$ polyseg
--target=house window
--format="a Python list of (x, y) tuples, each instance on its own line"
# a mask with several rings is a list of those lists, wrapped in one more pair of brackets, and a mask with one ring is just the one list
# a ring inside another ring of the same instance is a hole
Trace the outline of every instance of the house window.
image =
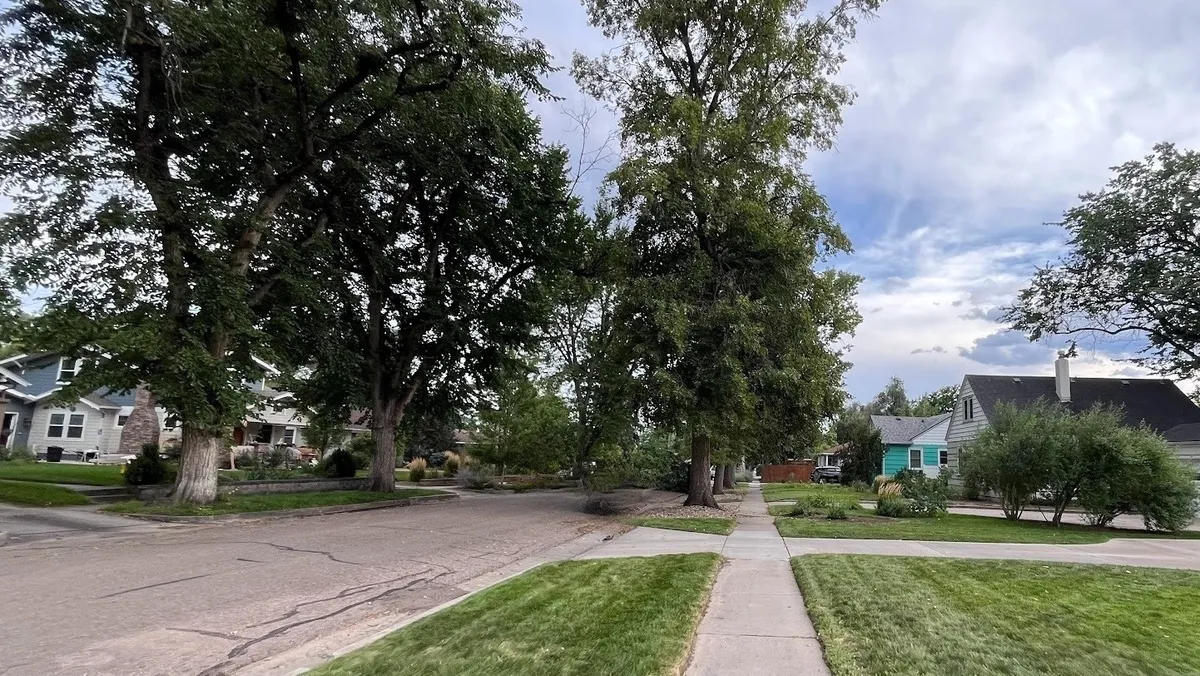
[(963, 420), (972, 420), (974, 417), (974, 401), (973, 397), (965, 397), (963, 400)]
[(165, 430), (173, 430), (180, 425), (177, 417), (173, 416), (168, 416), (165, 420), (163, 424)]
[(948, 450), (939, 450), (939, 466), (948, 466)]
[(273, 426), (263, 424), (259, 429), (254, 437), (253, 442), (257, 444), (271, 444), (273, 433)]
[(909, 450), (909, 468), (918, 469), (922, 467), (922, 449), (918, 448), (913, 448)]
[(74, 359), (67, 357), (62, 357), (60, 360), (57, 379), (58, 383), (69, 383), (77, 374), (82, 364), (83, 359)]
[(124, 427), (128, 421), (130, 415), (118, 415), (116, 419), (115, 427), (119, 429)]
[(282, 438), (282, 443), (289, 446), (294, 445), (295, 441), (296, 428), (292, 427), (285, 427)]
[(52, 413), (50, 417), (46, 437), (59, 439), (63, 438), (74, 439), (82, 438), (87, 414), (79, 413)]

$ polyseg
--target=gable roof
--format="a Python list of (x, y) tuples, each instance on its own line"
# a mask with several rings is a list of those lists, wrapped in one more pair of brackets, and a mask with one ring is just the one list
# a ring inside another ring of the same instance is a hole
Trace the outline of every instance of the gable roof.
[[(1160, 435), (1178, 427), (1200, 422), (1200, 409), (1172, 381), (1163, 379), (1080, 378), (1072, 377), (1070, 387), (1071, 401), (1064, 404), (1077, 413), (1085, 411), (1098, 404), (1123, 407), (1124, 423), (1130, 427), (1145, 424)], [(985, 416), (990, 417), (998, 403), (1008, 403), (1021, 407), (1030, 405), (1040, 400), (1055, 403), (1059, 402), (1053, 377), (966, 375), (972, 391)]]
[(936, 416), (927, 417), (872, 415), (871, 420), (873, 426), (880, 430), (883, 443), (888, 444), (907, 444), (915, 437), (950, 418), (951, 414), (947, 413)]
[(1200, 423), (1187, 423), (1175, 427), (1163, 432), (1164, 438), (1170, 442), (1187, 442), (1200, 441)]

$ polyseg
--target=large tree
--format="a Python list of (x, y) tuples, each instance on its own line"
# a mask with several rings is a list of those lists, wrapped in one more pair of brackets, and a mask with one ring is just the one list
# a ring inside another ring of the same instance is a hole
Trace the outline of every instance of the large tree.
[(1166, 143), (1155, 146), (1153, 154), (1114, 168), (1114, 175), (1104, 189), (1081, 196), (1079, 204), (1065, 213), (1062, 225), (1069, 232), (1068, 253), (1056, 263), (1040, 269), (1005, 317), (1019, 330), (1027, 331), (1033, 341), (1053, 335), (1119, 336), (1141, 347), (1136, 362), (1159, 371), (1185, 378), (1200, 372), (1200, 212), (1200, 153)]
[[(849, 92), (830, 79), (842, 61), (841, 48), (852, 35), (856, 17), (877, 7), (878, 0), (845, 0), (823, 15), (806, 18), (804, 0), (743, 0), (643, 2), (639, 0), (590, 0), (586, 3), (591, 23), (622, 45), (606, 56), (591, 60), (577, 55), (574, 71), (585, 91), (616, 106), (620, 113), (624, 160), (610, 176), (617, 214), (629, 232), (630, 252), (619, 318), (631, 346), (633, 362), (649, 393), (647, 410), (657, 423), (689, 432), (693, 449), (688, 503), (716, 506), (709, 479), (714, 441), (728, 449), (752, 436), (761, 413), (775, 396), (816, 416), (831, 416), (840, 406), (841, 379), (845, 366), (832, 346), (858, 323), (852, 302), (855, 279), (827, 267), (826, 256), (851, 248), (818, 192), (798, 166), (810, 147), (828, 147)], [(784, 341), (772, 333), (776, 325), (795, 329)], [(818, 421), (805, 419), (797, 423), (815, 431)]]
[(958, 399), (959, 391), (959, 385), (949, 385), (927, 393), (910, 403), (910, 414), (914, 416), (927, 417), (935, 416), (953, 411)]
[(173, 499), (204, 503), (216, 497), (216, 453), (226, 429), (244, 416), (252, 397), (242, 382), (256, 378), (253, 354), (270, 357), (270, 346), (299, 338), (295, 326), (264, 327), (260, 317), (281, 279), (302, 284), (309, 272), (281, 260), (298, 260), (326, 224), (320, 219), (280, 218), (297, 197), (331, 168), (358, 153), (365, 136), (411, 97), (449, 87), (460, 72), (512, 50), (510, 19), (515, 10), (507, 0), (470, 0), (452, 4), (404, 0), (231, 1), (214, 3), (19, 0), (3, 14), (3, 114), (7, 133), (0, 148), (0, 175), (15, 194), (16, 209), (2, 221), (0, 240), (18, 283), (52, 289), (36, 337), (43, 347), (71, 352), (90, 348), (103, 357), (77, 379), (77, 391), (101, 384), (123, 389), (146, 382), (163, 405), (182, 419), (183, 450)]
[(477, 391), (492, 384), (511, 353), (534, 346), (534, 329), (542, 323), (550, 306), (547, 294), (551, 281), (575, 260), (579, 224), (578, 203), (569, 193), (564, 150), (543, 144), (539, 125), (526, 108), (524, 94), (546, 67), (546, 54), (536, 45), (510, 56), (507, 73), (464, 72), (452, 88), (404, 106), (372, 134), (370, 147), (338, 164), (307, 196), (297, 216), (324, 222), (326, 234), (310, 262), (322, 280), (316, 297), (293, 304), (301, 310), (294, 322), (328, 327), (328, 334), (296, 347), (316, 366), (314, 376), (299, 388), (301, 399), (371, 409), (370, 424), (376, 449), (371, 469), (371, 490), (393, 490), (396, 428), (415, 405), (436, 416), (471, 405)]

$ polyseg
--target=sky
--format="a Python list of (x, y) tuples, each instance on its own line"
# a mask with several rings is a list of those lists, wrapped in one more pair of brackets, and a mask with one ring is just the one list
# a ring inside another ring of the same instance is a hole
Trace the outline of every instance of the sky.
[[(998, 321), (1000, 310), (1025, 285), (1036, 267), (1052, 262), (1064, 251), (1064, 231), (1054, 224), (1083, 192), (1102, 189), (1114, 165), (1144, 156), (1159, 141), (1200, 148), (1200, 46), (1188, 28), (1200, 25), (1200, 1), (1174, 0), (1134, 3), (1123, 0), (1004, 0), (888, 0), (873, 20), (861, 25), (838, 80), (857, 92), (832, 150), (810, 157), (806, 166), (856, 247), (835, 264), (864, 278), (857, 301), (864, 320), (848, 344), (847, 390), (859, 401), (870, 399), (894, 375), (904, 379), (910, 397), (962, 380), (964, 374), (1052, 375), (1056, 351), (1066, 348), (1066, 338), (1035, 344)], [(560, 100), (534, 103), (548, 137), (578, 151), (582, 136), (566, 111), (598, 107), (590, 137), (593, 145), (616, 127), (616, 115), (582, 95), (567, 72), (574, 51), (596, 56), (611, 44), (589, 25), (582, 6), (568, 0), (521, 0), (527, 35), (541, 39), (562, 69), (547, 81)], [(1126, 361), (1136, 347), (1126, 342), (1083, 341), (1071, 366), (1073, 376), (1146, 375)], [(602, 165), (579, 183), (581, 192), (593, 191), (604, 175)]]

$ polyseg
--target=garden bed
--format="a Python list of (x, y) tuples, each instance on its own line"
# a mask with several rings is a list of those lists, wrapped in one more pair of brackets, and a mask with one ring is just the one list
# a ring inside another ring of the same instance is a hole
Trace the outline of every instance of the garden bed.
[(567, 562), (546, 565), (483, 592), (406, 627), (370, 645), (308, 672), (312, 676), (340, 676), (420, 674), (424, 676), (490, 676), (495, 673), (546, 676), (562, 674), (636, 674), (640, 676), (663, 676), (681, 674), (691, 641), (719, 565), (719, 557), (711, 553)]
[(979, 674), (1052, 674), (1087, 676), (1099, 674), (1179, 674), (1200, 672), (1200, 623), (1196, 623), (1196, 608), (1200, 607), (1200, 577), (1199, 573), (1142, 568), (1004, 561), (976, 561), (878, 556), (806, 555), (791, 562), (833, 675), (932, 674), (971, 676)]
[[(981, 542), (1080, 544), (1102, 543), (1114, 538), (1200, 538), (1200, 531), (1182, 531), (1171, 533), (1065, 524), (1057, 527), (1048, 523), (1032, 521), (1016, 521), (986, 516), (950, 514), (928, 518), (891, 518), (851, 512), (847, 519), (805, 518), (779, 517), (775, 523), (781, 536), (804, 538), (874, 539)], [(787, 507), (771, 507), (773, 513), (785, 511)]]

